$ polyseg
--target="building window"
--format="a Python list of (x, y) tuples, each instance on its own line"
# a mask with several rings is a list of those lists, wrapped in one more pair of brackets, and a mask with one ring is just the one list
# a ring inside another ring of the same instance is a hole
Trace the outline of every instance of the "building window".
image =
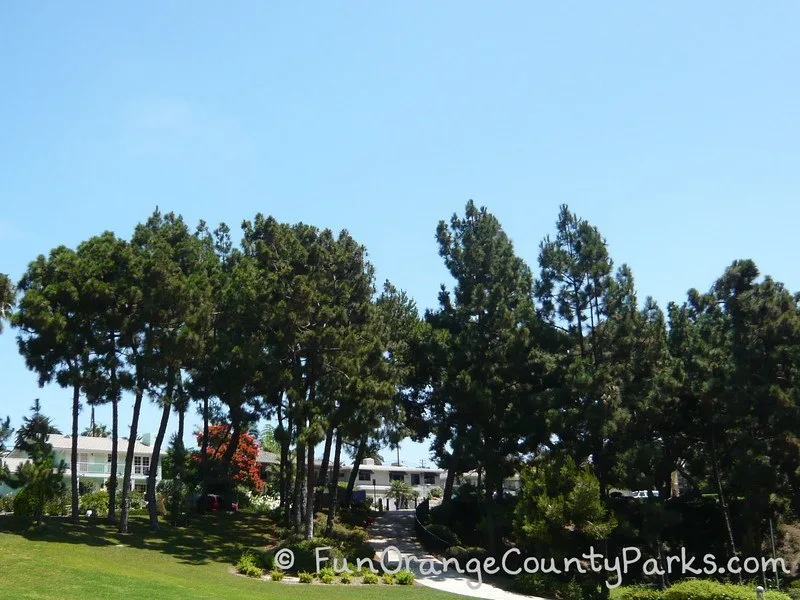
[(358, 479), (363, 482), (364, 481), (368, 482), (371, 481), (371, 474), (369, 471), (365, 471), (359, 470)]
[(424, 481), (426, 485), (432, 485), (436, 483), (436, 478), (435, 474), (431, 473), (425, 473), (424, 476)]
[(146, 456), (134, 456), (134, 473), (140, 475), (142, 474), (147, 475), (149, 474), (149, 465), (150, 457)]
[(411, 484), (414, 485), (420, 485), (420, 474), (412, 474), (411, 477)]
[(340, 471), (339, 474), (339, 478), (341, 479), (345, 479), (345, 475), (347, 475), (342, 471)]
[(401, 472), (390, 472), (389, 477), (390, 481), (404, 481), (405, 477), (405, 473)]
[(112, 461), (112, 454), (108, 454), (107, 457), (107, 463), (109, 463), (109, 465)]

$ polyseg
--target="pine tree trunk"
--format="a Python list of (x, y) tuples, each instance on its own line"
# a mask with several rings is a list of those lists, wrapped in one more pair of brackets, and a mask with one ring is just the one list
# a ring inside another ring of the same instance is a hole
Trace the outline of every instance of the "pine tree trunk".
[(178, 426), (176, 436), (176, 455), (174, 459), (175, 463), (174, 465), (175, 477), (182, 480), (184, 476), (184, 468), (186, 460), (184, 439), (185, 429), (185, 416), (188, 409), (188, 400), (184, 395), (183, 387), (179, 377), (178, 387), (181, 400), (181, 404), (178, 411)]
[[(305, 445), (298, 441), (296, 446), (297, 452), (297, 458), (296, 463), (297, 465), (294, 484), (294, 525), (295, 533), (299, 535), (302, 531), (303, 519), (305, 508), (305, 493), (306, 489), (305, 482)], [(301, 431), (298, 424), (298, 439)]]
[(329, 487), (331, 496), (326, 526), (326, 537), (331, 534), (335, 522), (339, 501), (339, 487), (338, 483), (340, 471), (340, 461), (342, 444), (343, 440), (340, 432), (337, 428), (336, 435), (336, 441), (335, 445), (333, 471)]
[(460, 460), (457, 452), (455, 450), (448, 461), (448, 466), (447, 475), (444, 486), (442, 504), (449, 504), (451, 501), (456, 474)]
[[(731, 557), (736, 556), (736, 551), (735, 540), (728, 506), (724, 492), (721, 476), (719, 469), (714, 432), (712, 427), (711, 433), (712, 451), (712, 467), (718, 491), (720, 504), (727, 532), (728, 533)], [(741, 571), (739, 574), (739, 581), (742, 582)]]
[(313, 444), (308, 444), (307, 449), (307, 483), (305, 519), (305, 539), (309, 539), (313, 538), (314, 530), (315, 484), (315, 479), (314, 448)]
[[(126, 458), (121, 497), (121, 503), (120, 520), (118, 529), (119, 533), (124, 534), (128, 533), (129, 500), (134, 456), (135, 444), (138, 433), (138, 423), (143, 397), (144, 391), (141, 385), (137, 382), (134, 405)], [(138, 380), (141, 374), (137, 373), (137, 380)]]
[(79, 523), (79, 501), (78, 478), (78, 435), (79, 427), (78, 418), (80, 407), (80, 385), (76, 382), (73, 386), (72, 416), (71, 465), (71, 519), (73, 523)]
[(288, 411), (287, 406), (287, 426), (285, 432), (284, 438), (281, 443), (281, 470), (283, 479), (282, 484), (282, 492), (284, 500), (284, 512), (287, 522), (291, 521), (291, 517), (294, 504), (294, 498), (291, 492), (293, 491), (292, 480), (292, 471), (290, 461), (290, 446), (293, 435), (292, 433), (294, 425), (292, 416)]
[(358, 476), (358, 472), (360, 465), (363, 460), (366, 451), (368, 439), (367, 434), (360, 440), (352, 469), (345, 495), (345, 500), (348, 505), (352, 502), (352, 497), (355, 484)]
[(110, 468), (110, 474), (108, 488), (109, 497), (108, 514), (108, 523), (113, 525), (116, 521), (116, 494), (118, 486), (118, 445), (119, 433), (118, 429), (119, 425), (119, 391), (117, 381), (117, 375), (116, 366), (113, 366), (111, 375), (112, 399), (112, 450)]
[(222, 477), (227, 477), (230, 472), (230, 469), (233, 457), (237, 451), (241, 433), (241, 425), (242, 427), (241, 416), (237, 408), (236, 412), (231, 410), (232, 429), (230, 441), (222, 457), (220, 465), (221, 473)]
[(279, 477), (278, 483), (279, 487), (279, 506), (281, 510), (285, 510), (286, 506), (286, 491), (285, 487), (286, 479), (286, 461), (288, 457), (288, 446), (286, 442), (287, 432), (283, 425), (284, 418), (281, 404), (279, 403), (277, 407), (277, 415), (279, 430), (284, 432), (284, 435), (280, 441)]
[(204, 477), (207, 477), (208, 469), (208, 449), (209, 427), (209, 399), (207, 395), (203, 399), (203, 436), (201, 444), (201, 463)]
[(161, 448), (171, 412), (171, 408), (169, 396), (171, 396), (171, 390), (168, 390), (164, 402), (160, 424), (153, 446), (150, 462), (147, 483), (147, 498), (149, 518), (149, 527), (151, 531), (157, 531), (159, 527), (158, 520), (158, 509), (156, 499), (156, 475), (158, 470)]
[(315, 506), (321, 506), (324, 489), (328, 481), (328, 474), (333, 435), (333, 428), (328, 433), (326, 437), (318, 480), (316, 481)]

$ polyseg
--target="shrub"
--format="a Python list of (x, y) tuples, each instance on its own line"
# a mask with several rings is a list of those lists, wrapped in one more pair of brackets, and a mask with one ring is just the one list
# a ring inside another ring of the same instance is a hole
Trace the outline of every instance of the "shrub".
[(333, 582), (335, 578), (335, 573), (331, 567), (320, 568), (318, 575), (321, 582), (324, 583), (329, 584)]
[(785, 590), (785, 592), (791, 599), (792, 600), (800, 600), (800, 589), (796, 588), (789, 587), (789, 588)]
[(280, 581), (284, 578), (284, 574), (283, 571), (277, 569), (273, 569), (270, 573), (270, 577), (272, 581)]
[(382, 579), (383, 583), (389, 585), (391, 585), (395, 583), (395, 578), (394, 574), (388, 573), (384, 573), (381, 579)]
[(308, 584), (312, 583), (313, 579), (313, 577), (312, 573), (303, 571), (298, 573), (298, 575), (300, 583)]
[(474, 558), (478, 559), (481, 563), (488, 557), (488, 551), (481, 547), (474, 547), (452, 546), (446, 550), (446, 556), (457, 559), (460, 566), (464, 566), (470, 559)]
[(379, 581), (377, 574), (370, 572), (372, 571), (368, 571), (364, 573), (362, 581), (363, 583), (368, 585), (377, 584)]
[[(80, 510), (85, 514), (87, 510), (91, 510), (95, 516), (99, 516), (106, 515), (108, 510), (108, 501), (109, 499), (107, 490), (99, 490), (101, 491), (94, 492), (81, 496), (79, 500)], [(133, 500), (132, 495), (130, 500)]]
[(340, 582), (343, 584), (350, 584), (352, 581), (352, 577), (349, 573), (345, 572), (343, 572), (340, 576)]
[[(752, 600), (754, 596), (754, 591), (751, 587), (729, 584), (725, 584), (708, 580), (686, 580), (671, 586), (664, 592), (663, 599), (668, 600)], [(791, 600), (787, 594), (775, 591), (767, 591), (764, 596), (765, 600)]]
[(427, 527), (428, 531), (440, 539), (445, 543), (447, 547), (456, 546), (461, 546), (461, 541), (458, 535), (451, 531), (447, 526), (434, 523)]
[(267, 552), (259, 551), (256, 555), (258, 564), (265, 571), (273, 571), (275, 567), (274, 562), (274, 554)]
[(310, 540), (303, 540), (295, 541), (297, 538), (291, 538), (285, 543), (280, 544), (280, 547), (289, 549), (293, 552), (295, 559), (293, 568), (296, 572), (305, 571), (312, 572), (316, 570), (316, 548), (327, 547), (332, 549), (320, 554), (329, 558), (331, 565), (335, 557), (340, 565), (344, 557), (341, 550), (338, 546), (337, 541), (325, 538), (314, 538)]
[(97, 489), (94, 483), (90, 481), (79, 481), (79, 497), (97, 491)]
[(45, 515), (58, 516), (69, 514), (71, 507), (71, 493), (65, 490), (64, 492), (52, 498), (46, 502), (43, 508), (43, 512)]
[(2, 496), (0, 496), (0, 512), (13, 512), (13, 504), (16, 493), (12, 492)]
[(400, 585), (412, 585), (414, 581), (414, 575), (411, 571), (407, 570), (399, 571), (395, 576), (396, 583)]
[(243, 553), (236, 565), (236, 568), (238, 572), (249, 577), (259, 578), (263, 576), (263, 570), (258, 564), (258, 559), (253, 552), (248, 550)]
[(514, 591), (527, 595), (531, 595), (543, 597), (552, 597), (557, 587), (557, 582), (550, 576), (538, 573), (523, 573), (516, 576), (514, 580), (513, 587)]
[(14, 495), (13, 502), (13, 512), (16, 517), (32, 517), (36, 514), (37, 500), (27, 487), (24, 488)]
[(634, 585), (630, 586), (622, 586), (610, 590), (609, 596), (610, 600), (663, 600), (663, 592), (659, 589), (654, 588), (646, 585)]
[[(143, 493), (138, 491), (132, 491), (130, 495), (130, 508), (133, 510), (139, 511), (147, 509), (147, 502)], [(107, 507), (107, 499), (106, 501), (106, 509)], [(106, 495), (107, 498), (107, 492)]]
[(443, 494), (443, 492), (442, 488), (437, 486), (438, 487), (433, 487), (430, 491), (430, 496), (433, 498), (442, 498)]

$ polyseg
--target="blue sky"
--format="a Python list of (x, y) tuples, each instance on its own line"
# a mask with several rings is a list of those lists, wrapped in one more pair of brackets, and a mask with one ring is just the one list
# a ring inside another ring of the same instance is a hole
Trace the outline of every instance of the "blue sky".
[[(800, 97), (798, 24), (800, 5), (788, 2), (560, 3), (443, 1), (371, 2), (239, 2), (224, 7), (218, 3), (27, 2), (11, 0), (0, 5), (0, 270), (18, 280), (30, 260), (60, 244), (72, 245), (108, 229), (124, 237), (157, 206), (183, 214), (188, 221), (226, 222), (233, 227), (258, 212), (350, 232), (367, 247), (379, 275), (406, 289), (422, 308), (434, 306), (439, 284), (448, 280), (434, 241), (435, 225), (473, 199), (497, 215), (521, 254), (535, 268), (539, 241), (552, 230), (561, 202), (600, 227), (616, 262), (632, 266), (641, 297), (652, 294), (660, 304), (683, 299), (688, 288), (706, 289), (733, 259), (749, 258), (793, 290), (800, 289), (796, 227), (800, 219)], [(53, 386), (40, 390), (16, 350), (13, 330), (0, 335), (0, 415), (10, 414), (16, 424), (36, 396), (64, 430), (69, 428), (70, 394)], [(425, 446), (404, 445), (401, 459), (413, 465), (427, 455)], [(140, 430), (155, 430), (158, 414), (150, 405), (143, 410)], [(130, 404), (124, 404), (122, 424), (129, 422)]]

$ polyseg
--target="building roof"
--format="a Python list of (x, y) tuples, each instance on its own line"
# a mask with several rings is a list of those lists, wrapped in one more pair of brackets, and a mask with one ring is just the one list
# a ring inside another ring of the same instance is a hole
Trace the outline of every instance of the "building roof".
[[(378, 472), (393, 472), (416, 473), (433, 473), (440, 474), (445, 472), (445, 470), (437, 468), (418, 467), (406, 466), (368, 464), (363, 463), (359, 466), (359, 470), (363, 471)], [(343, 465), (342, 469), (353, 470), (353, 465)]]
[(256, 460), (257, 463), (266, 464), (280, 464), (280, 459), (279, 455), (271, 452), (267, 452), (263, 450), (259, 450)]
[[(101, 452), (112, 453), (112, 438), (108, 438), (84, 436), (78, 436), (78, 449), (82, 452)], [(72, 438), (69, 436), (50, 434), (47, 441), (57, 450), (71, 450), (72, 446)], [(134, 445), (134, 453), (141, 454), (152, 454), (153, 447), (142, 443), (137, 440)], [(118, 453), (126, 453), (129, 445), (127, 438), (120, 438), (118, 441)]]

